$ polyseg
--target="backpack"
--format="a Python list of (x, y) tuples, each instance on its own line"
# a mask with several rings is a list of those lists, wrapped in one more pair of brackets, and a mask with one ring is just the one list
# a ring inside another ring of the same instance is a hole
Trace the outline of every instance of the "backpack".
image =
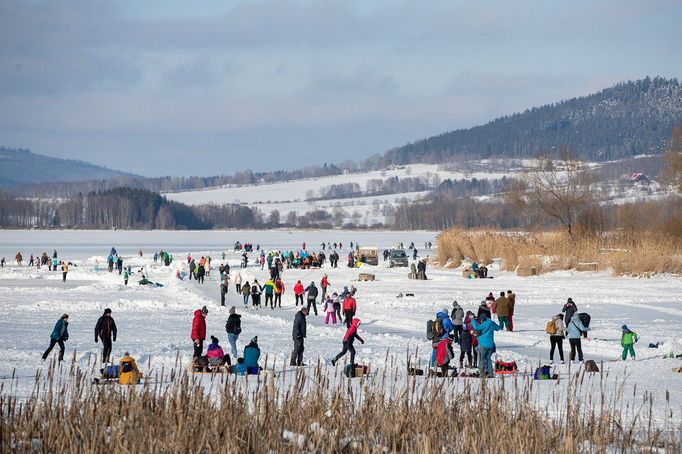
[(548, 321), (546, 325), (546, 333), (550, 335), (555, 335), (558, 331), (555, 321), (553, 319), (549, 321)]
[(433, 340), (434, 338), (433, 326), (435, 322), (433, 320), (429, 320), (427, 323), (426, 328), (426, 336), (428, 340)]

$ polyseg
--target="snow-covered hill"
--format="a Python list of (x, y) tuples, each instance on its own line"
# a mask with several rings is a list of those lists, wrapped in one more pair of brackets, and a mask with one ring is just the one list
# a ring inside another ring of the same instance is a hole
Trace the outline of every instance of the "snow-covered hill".
[[(372, 180), (386, 181), (392, 178), (405, 179), (422, 179), (430, 190), (446, 179), (461, 180), (499, 180), (513, 175), (521, 170), (521, 166), (502, 171), (472, 170), (444, 170), (442, 165), (413, 164), (381, 170), (291, 181), (278, 183), (238, 186), (225, 186), (196, 191), (191, 191), (163, 194), (169, 199), (190, 205), (239, 203), (257, 207), (266, 214), (278, 209), (281, 216), (285, 216), (290, 212), (295, 212), (300, 215), (313, 210), (323, 210), (334, 216), (339, 216), (346, 220), (352, 218), (358, 223), (369, 225), (378, 222), (384, 222), (388, 211), (398, 203), (417, 199), (427, 194), (429, 190), (404, 192), (382, 195), (367, 195), (366, 188)], [(355, 184), (359, 185), (363, 195), (350, 197), (342, 197), (325, 200), (309, 200), (319, 198), (320, 190), (333, 185)]]

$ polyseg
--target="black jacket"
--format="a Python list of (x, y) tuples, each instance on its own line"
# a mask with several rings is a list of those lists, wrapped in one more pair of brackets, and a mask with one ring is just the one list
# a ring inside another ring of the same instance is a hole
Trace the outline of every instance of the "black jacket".
[(308, 298), (311, 299), (315, 299), (318, 295), (318, 289), (315, 285), (311, 284), (306, 288), (306, 292), (308, 292)]
[(241, 315), (237, 314), (231, 314), (228, 318), (227, 322), (225, 327), (228, 334), (232, 334), (239, 335), (241, 332)]
[(102, 315), (98, 320), (95, 329), (95, 342), (97, 342), (98, 338), (102, 339), (109, 338), (113, 338), (113, 341), (116, 341), (117, 332), (117, 328), (114, 320), (111, 316)]
[(296, 315), (294, 320), (292, 336), (294, 340), (300, 338), (306, 338), (306, 329), (307, 323), (305, 314), (299, 310)]

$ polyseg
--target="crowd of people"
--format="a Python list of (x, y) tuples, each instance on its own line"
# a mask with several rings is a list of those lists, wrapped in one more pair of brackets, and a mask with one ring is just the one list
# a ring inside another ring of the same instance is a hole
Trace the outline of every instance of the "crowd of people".
[[(491, 291), (476, 307), (467, 311), (455, 300), (451, 309), (445, 308), (436, 312), (435, 318), (427, 323), (427, 336), (432, 345), (430, 365), (446, 376), (449, 370), (477, 368), (481, 377), (494, 377), (493, 356), (497, 350), (495, 341), (496, 333), (502, 331), (513, 332), (516, 295), (511, 289), (495, 297)], [(361, 322), (357, 315), (356, 287), (343, 286), (342, 292), (333, 291), (328, 275), (324, 274), (320, 280), (304, 285), (300, 279), (292, 283), (293, 305), (297, 310), (294, 316), (292, 334), (293, 347), (290, 358), (290, 366), (303, 366), (308, 315), (318, 315), (318, 304), (324, 317), (324, 325), (345, 324), (341, 351), (330, 361), (333, 365), (349, 352), (351, 365), (355, 363), (354, 340), (365, 343), (359, 332)], [(227, 262), (219, 264), (220, 305), (224, 307), (231, 284), (237, 294), (241, 295), (244, 307), (261, 308), (261, 296), (265, 306), (273, 310), (280, 307), (287, 288), (281, 275), (288, 269), (305, 269), (326, 266), (333, 269), (336, 265), (332, 257), (341, 243), (322, 243), (320, 252), (307, 252), (304, 242), (299, 252), (264, 251), (258, 244), (255, 249), (258, 256), (256, 267), (269, 270), (270, 278), (261, 285), (257, 278), (249, 282), (243, 279), (239, 269), (232, 270)], [(242, 331), (241, 316), (235, 306), (231, 306), (225, 328), (229, 349), (224, 351), (216, 334), (209, 336), (210, 342), (205, 349), (208, 308), (205, 306), (194, 311), (190, 336), (193, 344), (193, 369), (198, 372), (216, 371), (222, 368), (230, 372), (243, 374), (258, 373), (260, 353), (258, 337), (254, 335), (239, 357), (237, 344)], [(575, 302), (570, 297), (560, 311), (547, 322), (545, 330), (549, 338), (549, 360), (552, 365), (557, 353), (562, 365), (565, 361), (563, 341), (567, 338), (570, 348), (569, 361), (584, 362), (582, 341), (590, 330), (591, 316), (585, 312), (579, 312)], [(110, 362), (113, 343), (117, 340), (117, 328), (110, 309), (106, 309), (95, 325), (95, 342), (102, 342), (101, 362)], [(68, 333), (69, 317), (64, 313), (56, 323), (50, 337), (50, 344), (43, 354), (43, 359), (47, 358), (55, 346), (59, 345), (59, 361), (63, 360)], [(188, 254), (186, 259), (189, 278), (201, 284), (210, 276), (212, 259), (208, 254), (197, 259)], [(45, 252), (36, 260), (32, 254), (28, 265), (40, 267), (44, 262), (51, 269), (61, 269), (65, 281), (69, 265), (59, 260), (56, 249), (51, 260)], [(638, 335), (623, 324), (621, 343), (623, 348), (621, 359), (635, 358), (634, 344), (638, 341)], [(113, 272), (114, 266), (124, 275), (126, 286), (131, 267), (124, 268), (122, 259), (113, 246), (107, 259), (109, 272)], [(167, 252), (161, 251), (154, 254), (154, 261), (168, 265), (173, 259)], [(234, 249), (242, 251), (245, 258), (254, 248), (250, 243), (237, 243)], [(425, 280), (425, 268), (414, 272)], [(17, 264), (21, 267), (22, 257), (18, 252)], [(324, 250), (331, 250), (328, 263)], [(350, 243), (351, 248), (357, 248), (357, 244)], [(413, 244), (408, 247), (416, 251)]]

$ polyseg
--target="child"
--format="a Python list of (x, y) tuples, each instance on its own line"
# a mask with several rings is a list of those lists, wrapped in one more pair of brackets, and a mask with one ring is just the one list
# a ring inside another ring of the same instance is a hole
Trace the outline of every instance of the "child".
[(460, 337), (460, 357), (459, 364), (461, 370), (463, 367), (463, 361), (466, 354), (468, 362), (466, 366), (476, 368), (477, 364), (478, 355), (472, 355), (472, 349), (477, 345), (477, 341), (474, 335), (473, 337), (473, 329), (471, 325), (471, 321), (474, 317), (473, 311), (468, 311), (464, 320)]
[(635, 360), (635, 356), (634, 345), (638, 340), (637, 334), (629, 329), (626, 325), (622, 325), (622, 333), (621, 344), (623, 348), (622, 357), (621, 355), (622, 360), (626, 360), (628, 352), (629, 352), (633, 360)]
[(334, 325), (336, 325), (337, 321), (337, 319), (335, 311), (334, 303), (331, 297), (327, 296), (325, 303), (324, 309), (326, 313), (325, 321), (325, 325), (329, 325), (329, 319), (331, 318)]
[(206, 355), (210, 366), (216, 367), (224, 364), (231, 365), (231, 361), (229, 355), (224, 353), (223, 349), (219, 344), (219, 340), (215, 336), (211, 336), (211, 344), (208, 346)]

